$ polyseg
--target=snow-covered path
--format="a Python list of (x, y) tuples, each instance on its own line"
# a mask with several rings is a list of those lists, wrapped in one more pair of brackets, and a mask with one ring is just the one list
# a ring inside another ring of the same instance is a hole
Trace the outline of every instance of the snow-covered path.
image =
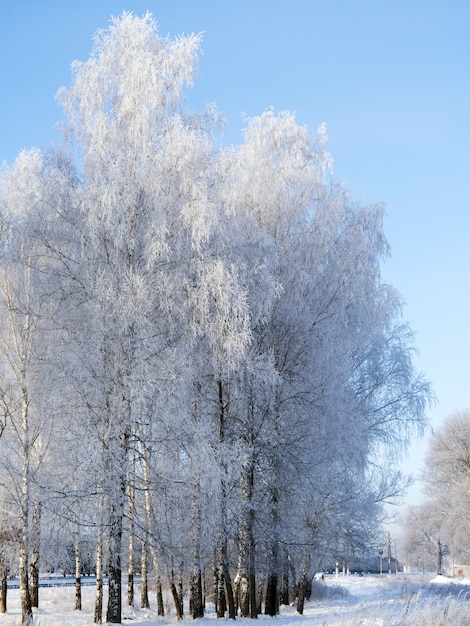
[[(323, 597), (308, 601), (303, 617), (297, 614), (294, 607), (283, 607), (279, 616), (274, 618), (260, 616), (258, 622), (280, 626), (402, 626), (406, 625), (435, 626), (468, 626), (470, 622), (470, 606), (467, 600), (470, 596), (470, 581), (454, 581), (441, 577), (432, 581), (430, 577), (384, 575), (380, 576), (352, 576), (328, 577), (313, 590)], [(40, 609), (35, 611), (34, 626), (78, 626), (93, 625), (94, 588), (83, 588), (83, 612), (73, 611), (74, 587), (58, 587), (40, 589)], [(158, 618), (154, 610), (131, 609), (124, 607), (123, 623), (135, 626), (163, 625), (177, 623), (174, 614), (166, 618)], [(0, 616), (0, 626), (17, 626), (20, 619), (18, 590), (10, 590), (8, 598), (8, 613)], [(207, 617), (197, 621), (197, 626), (215, 626), (217, 620), (208, 606)], [(251, 619), (237, 619), (236, 623), (241, 626), (254, 625)], [(184, 621), (193, 622), (188, 616)]]

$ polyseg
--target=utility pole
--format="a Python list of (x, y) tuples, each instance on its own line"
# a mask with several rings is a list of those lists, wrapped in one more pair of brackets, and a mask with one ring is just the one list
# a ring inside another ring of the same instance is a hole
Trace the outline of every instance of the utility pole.
[(391, 572), (391, 558), (392, 554), (391, 543), (391, 536), (389, 531), (388, 534), (388, 573), (390, 576)]
[(438, 541), (438, 569), (437, 573), (438, 575), (442, 575), (442, 566), (443, 548), (440, 539)]

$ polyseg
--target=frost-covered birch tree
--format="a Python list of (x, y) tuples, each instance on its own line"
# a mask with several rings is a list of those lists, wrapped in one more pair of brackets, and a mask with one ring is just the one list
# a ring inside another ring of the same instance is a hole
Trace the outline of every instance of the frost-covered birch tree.
[(7, 429), (8, 447), (4, 447), (2, 457), (2, 470), (3, 486), (9, 495), (8, 507), (11, 515), (17, 515), (19, 526), (19, 568), (22, 624), (32, 624), (32, 607), (37, 605), (38, 564), (40, 547), (41, 475), (50, 439), (54, 432), (53, 391), (49, 366), (54, 348), (54, 339), (49, 321), (54, 311), (53, 300), (43, 278), (46, 273), (43, 250), (40, 241), (34, 238), (34, 219), (47, 194), (45, 160), (39, 151), (22, 152), (12, 167), (6, 168), (2, 175), (1, 213), (4, 226), (4, 238), (1, 257), (0, 306), (2, 321), (0, 328), (0, 344), (2, 355), (0, 382), (1, 407)]
[[(138, 399), (151, 386), (157, 386), (161, 371), (166, 370), (165, 352), (173, 348), (183, 332), (197, 335), (194, 325), (200, 322), (210, 293), (192, 288), (186, 277), (191, 274), (198, 281), (216, 285), (219, 261), (215, 263), (201, 250), (214, 222), (214, 206), (207, 198), (212, 142), (207, 130), (207, 116), (186, 118), (181, 110), (182, 88), (193, 81), (200, 36), (181, 37), (173, 41), (159, 37), (150, 14), (141, 19), (124, 14), (96, 37), (94, 50), (89, 61), (75, 64), (72, 88), (60, 90), (59, 97), (69, 118), (68, 132), (75, 138), (83, 165), (82, 182), (77, 190), (77, 201), (80, 207), (81, 245), (76, 262), (80, 269), (79, 278), (73, 278), (79, 286), (83, 325), (79, 332), (85, 352), (81, 358), (93, 366), (87, 377), (91, 386), (87, 393), (98, 401), (100, 438), (104, 457), (103, 488), (107, 497), (110, 589), (107, 619), (112, 622), (120, 621), (121, 544), (126, 490), (126, 474), (131, 428), (139, 420)], [(196, 320), (184, 311), (196, 312)]]
[[(413, 335), (402, 321), (400, 297), (381, 281), (380, 265), (387, 253), (382, 207), (355, 203), (334, 177), (323, 125), (314, 136), (289, 113), (267, 112), (247, 120), (243, 144), (229, 148), (216, 145), (213, 130), (219, 114), (211, 107), (200, 114), (186, 113), (184, 93), (195, 77), (201, 37), (162, 38), (150, 13), (140, 18), (125, 12), (96, 34), (90, 59), (73, 64), (72, 84), (57, 93), (67, 118), (64, 133), (71, 150), (24, 154), (3, 176), (1, 203), (9, 233), (2, 248), (1, 338), (4, 355), (1, 377), (3, 413), (24, 465), (17, 472), (24, 545), (30, 537), (32, 459), (43, 453), (38, 441), (49, 441), (40, 483), (48, 497), (40, 511), (74, 529), (78, 609), (81, 533), (96, 539), (97, 592), (94, 623), (102, 622), (102, 571), (110, 574), (106, 622), (120, 623), (125, 539), (129, 539), (129, 579), (132, 583), (134, 545), (141, 545), (143, 574), (153, 564), (159, 615), (163, 615), (163, 584), (171, 591), (178, 618), (184, 614), (184, 585), (189, 585), (192, 617), (203, 615), (204, 574), (212, 570), (217, 617), (258, 616), (261, 595), (265, 597), (265, 612), (272, 615), (300, 582), (299, 609), (301, 613), (307, 579), (323, 558), (336, 557), (368, 541), (380, 519), (380, 501), (400, 490), (400, 476), (380, 473), (380, 457), (396, 458), (423, 425), (430, 387), (413, 370)], [(45, 438), (44, 409), (46, 394), (68, 435)], [(22, 589), (27, 589), (27, 549), (22, 555)], [(54, 359), (43, 357), (43, 347), (54, 351)], [(24, 593), (26, 621), (31, 611)], [(61, 471), (48, 474), (55, 461)]]
[[(304, 547), (318, 543), (320, 520), (333, 519), (345, 494), (346, 477), (354, 475), (357, 495), (368, 481), (365, 471), (384, 434), (396, 449), (405, 444), (410, 433), (423, 424), (428, 387), (414, 373), (409, 361), (410, 337), (405, 327), (393, 326), (398, 304), (392, 293), (380, 283), (380, 263), (387, 249), (381, 221), (382, 208), (356, 206), (331, 175), (324, 127), (312, 141), (306, 129), (298, 126), (290, 114), (275, 115), (271, 111), (248, 121), (245, 142), (235, 154), (228, 153), (227, 162), (235, 183), (227, 185), (225, 205), (232, 206), (243, 227), (236, 231), (246, 256), (239, 266), (247, 268), (246, 281), (253, 337), (245, 366), (232, 379), (232, 388), (238, 377), (238, 394), (230, 403), (240, 425), (238, 436), (242, 451), (238, 543), (238, 573), (242, 615), (256, 615), (254, 573), (264, 571), (268, 581), (268, 613), (276, 613), (277, 581), (280, 571), (280, 512), (301, 501), (319, 503), (310, 510), (297, 506), (300, 516), (290, 527), (283, 525), (283, 543), (299, 544), (299, 538), (305, 534)], [(364, 370), (370, 393), (366, 394), (356, 385), (359, 374), (358, 358), (371, 353), (377, 347), (373, 337), (383, 338), (375, 357), (384, 367), (380, 371)], [(378, 425), (384, 411), (388, 429), (370, 429), (368, 420), (374, 415)], [(265, 528), (268, 540), (254, 534), (254, 527)], [(297, 526), (302, 514), (306, 518), (305, 533)], [(280, 490), (281, 476), (290, 481)], [(265, 562), (255, 566), (255, 558)], [(323, 492), (328, 502), (321, 502)]]

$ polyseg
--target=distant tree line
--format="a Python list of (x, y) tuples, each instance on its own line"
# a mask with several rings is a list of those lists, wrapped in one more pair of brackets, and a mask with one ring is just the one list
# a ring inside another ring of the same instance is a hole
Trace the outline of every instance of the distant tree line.
[(436, 430), (430, 440), (420, 478), (424, 488), (425, 498), (417, 505), (409, 508), (406, 520), (407, 537), (405, 545), (410, 566), (418, 570), (424, 569), (451, 576), (458, 575), (459, 571), (467, 576), (470, 568), (469, 513), (468, 495), (470, 487), (470, 410), (461, 410), (450, 414)]
[(76, 608), (81, 609), (80, 577), (92, 551), (97, 583), (94, 623), (102, 623), (104, 573), (109, 579), (106, 622), (121, 623), (123, 573), (127, 572), (128, 603), (134, 604), (134, 573), (141, 575), (141, 606), (149, 604), (150, 574), (160, 616), (165, 613), (164, 590), (172, 596), (177, 617), (183, 616), (187, 596), (192, 617), (202, 617), (208, 589), (219, 617), (273, 615), (296, 594), (300, 613), (312, 573), (324, 562), (342, 561), (368, 552), (379, 529), (383, 502), (399, 494), (404, 481), (393, 465), (412, 437), (423, 429), (430, 388), (413, 367), (413, 334), (401, 318), (401, 297), (380, 277), (380, 264), (389, 252), (382, 225), (383, 206), (355, 203), (333, 176), (324, 126), (313, 136), (288, 113), (267, 112), (246, 120), (243, 144), (227, 148), (219, 144), (220, 116), (213, 106), (197, 114), (186, 109), (183, 90), (194, 78), (201, 37), (161, 38), (150, 14), (141, 18), (125, 13), (97, 36), (88, 61), (74, 63), (72, 86), (57, 93), (66, 115), (64, 148), (45, 153), (35, 149), (20, 153), (14, 165), (3, 167), (0, 192), (0, 352), (1, 574), (7, 576), (9, 543), (14, 543), (20, 580), (23, 624), (31, 624), (40, 568), (73, 560), (76, 579)]

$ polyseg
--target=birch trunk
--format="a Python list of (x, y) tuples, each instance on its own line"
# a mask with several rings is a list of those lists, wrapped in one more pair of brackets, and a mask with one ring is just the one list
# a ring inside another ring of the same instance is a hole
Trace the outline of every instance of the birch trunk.
[(193, 569), (191, 574), (190, 587), (190, 609), (192, 614), (192, 618), (195, 619), (202, 618), (204, 615), (203, 590), (202, 589), (202, 573), (200, 569)]
[(284, 550), (282, 560), (282, 580), (279, 601), (280, 599), (280, 604), (288, 606), (290, 604), (289, 581), (289, 558), (286, 550)]
[(265, 581), (263, 580), (259, 580), (256, 598), (256, 609), (257, 613), (256, 617), (262, 613), (263, 589), (264, 590), (265, 585)]
[(0, 614), (3, 614), (7, 612), (7, 575), (6, 568), (4, 568), (1, 575), (0, 586)]
[(122, 530), (123, 517), (122, 502), (111, 503), (110, 512), (108, 543), (109, 547), (108, 552), (108, 600), (106, 618), (106, 622), (119, 624), (121, 623), (122, 609), (122, 583), (121, 579), (122, 571), (121, 566)]
[(178, 580), (177, 591), (179, 603), (181, 618), (184, 614), (184, 606), (183, 579), (184, 563), (180, 562), (178, 574)]
[(213, 578), (212, 577), (213, 586), (213, 592), (214, 604), (217, 608), (218, 588), (218, 575), (219, 577), (218, 569), (216, 564), (217, 560), (216, 556), (214, 559)]
[(217, 576), (216, 605), (217, 617), (225, 617), (225, 612), (227, 609), (227, 604), (225, 594), (224, 576), (220, 565), (217, 569)]
[(234, 580), (234, 584), (233, 593), (234, 595), (235, 611), (237, 615), (240, 608), (240, 582), (238, 577), (238, 573), (237, 573)]
[[(249, 584), (250, 590), (249, 588), (250, 604), (250, 616), (252, 619), (257, 618), (258, 614), (258, 605), (256, 589), (256, 582), (255, 578), (254, 569), (252, 569), (249, 578)], [(254, 554), (254, 550), (252, 548), (252, 559)]]
[[(265, 614), (273, 617), (279, 613), (278, 582), (279, 560), (279, 536), (278, 538), (279, 528), (278, 511), (277, 507), (278, 503), (277, 487), (271, 487), (269, 494), (269, 499), (271, 508), (270, 515), (270, 522), (271, 542), (269, 554), (268, 565), (269, 569), (266, 592), (265, 609)], [(273, 482), (275, 481), (276, 473), (274, 470), (274, 475)]]
[[(125, 469), (128, 457), (129, 437), (130, 433), (125, 423), (117, 439), (109, 443), (114, 443), (114, 457), (112, 457), (112, 447), (106, 452), (110, 455), (107, 459), (109, 463), (108, 467), (109, 503), (108, 536), (108, 598), (106, 618), (107, 622), (120, 624), (122, 616), (122, 547), (124, 510), (127, 490), (127, 474)], [(123, 413), (129, 418), (129, 407), (125, 406)]]
[[(217, 617), (223, 617), (228, 603), (229, 619), (236, 619), (237, 608), (229, 570), (226, 532), (227, 524), (227, 487), (225, 479), (221, 477), (220, 531), (218, 545), (218, 565), (216, 570), (219, 578), (216, 589), (217, 611)], [(219, 442), (222, 447), (225, 443), (227, 415), (227, 403), (224, 396), (224, 383), (219, 379), (218, 384), (219, 416)], [(221, 464), (222, 476), (226, 474), (227, 470), (223, 450)]]
[(157, 604), (157, 612), (158, 616), (163, 617), (165, 613), (161, 580), (159, 566), (159, 561), (157, 551), (153, 541), (149, 540), (150, 553), (151, 553), (154, 570), (156, 588)]
[(193, 555), (193, 565), (190, 576), (190, 609), (193, 619), (197, 619), (204, 616), (204, 611), (202, 585), (202, 576), (200, 560), (200, 545), (199, 543), (201, 535), (201, 519), (198, 500), (199, 494), (199, 487), (197, 486), (193, 495), (191, 508), (192, 518), (192, 533)]
[(226, 600), (224, 578), (223, 574), (223, 570), (221, 562), (221, 558), (219, 558), (218, 566), (215, 571), (215, 581), (216, 589), (215, 587), (216, 597), (216, 612), (217, 618), (222, 618), (225, 616), (226, 606)]
[(228, 613), (229, 619), (236, 619), (236, 612), (234, 594), (229, 571), (228, 566), (227, 552), (225, 548), (223, 555), (223, 572), (226, 590), (227, 599), (228, 607)]
[[(30, 593), (29, 590), (28, 563), (28, 555), (27, 536), (23, 530), (23, 532), (19, 547), (19, 571), (20, 597), (22, 617), (22, 626), (32, 626), (33, 622), (33, 618)], [(21, 517), (23, 518), (27, 513), (27, 507), (21, 506), (22, 512)]]
[(29, 536), (30, 498), (30, 457), (31, 447), (29, 439), (29, 434), (28, 413), (29, 403), (25, 385), (22, 390), (22, 405), (23, 447), (23, 462), (20, 515), (20, 523), (21, 531), (19, 549), (19, 569), (20, 597), (22, 617), (22, 626), (32, 626), (33, 622), (33, 617), (29, 584), (28, 568)]
[(275, 573), (271, 572), (268, 576), (266, 593), (265, 610), (265, 614), (273, 617), (279, 613), (278, 599), (277, 586), (278, 582), (277, 577)]
[[(268, 492), (270, 511), (270, 536), (268, 540), (268, 576), (266, 589), (265, 610), (265, 614), (273, 617), (279, 613), (279, 592), (278, 588), (280, 568), (280, 532), (279, 509), (279, 485), (281, 481), (279, 474), (279, 467), (280, 459), (277, 455), (273, 455), (269, 461), (270, 471), (270, 483)], [(276, 441), (283, 441), (283, 436), (279, 408), (279, 387), (277, 386), (274, 391), (273, 404), (275, 436)], [(274, 346), (275, 367), (279, 371), (280, 367), (279, 354), (279, 347), (277, 339), (277, 333), (273, 332), (276, 339)]]
[(171, 569), (169, 580), (170, 588), (174, 602), (177, 619), (178, 621), (182, 621), (183, 617), (183, 614), (181, 610), (181, 606), (180, 599), (177, 588), (175, 582), (175, 578), (174, 571), (175, 570)]
[(2, 548), (0, 548), (0, 614), (7, 612), (7, 587), (8, 571), (7, 566), (5, 560), (5, 555)]
[(128, 587), (127, 600), (128, 606), (133, 606), (134, 602), (134, 528), (135, 506), (135, 468), (136, 462), (135, 449), (132, 456), (131, 475), (128, 480), (128, 500), (129, 522), (129, 533), (128, 556)]
[[(76, 509), (74, 515), (74, 545), (75, 567), (75, 610), (80, 611), (82, 607), (81, 586), (81, 546), (80, 527), (78, 519), (78, 498), (75, 504)], [(75, 491), (76, 489), (76, 477), (75, 479)]]
[[(131, 608), (134, 604), (134, 579), (133, 562), (129, 561), (128, 570), (128, 580), (127, 603)], [(133, 557), (133, 539), (129, 539), (129, 555)]]
[(241, 617), (257, 617), (256, 604), (256, 594), (254, 564), (253, 523), (253, 516), (252, 501), (254, 478), (253, 462), (250, 455), (247, 453), (244, 463), (244, 470), (242, 478), (242, 509), (239, 527), (238, 540), (238, 557), (237, 578), (239, 586), (239, 600)]
[(284, 573), (282, 579), (282, 583), (279, 596), (279, 603), (285, 606), (289, 606), (290, 602), (289, 581), (288, 574)]
[(303, 614), (305, 599), (308, 599), (309, 595), (308, 589), (309, 582), (307, 577), (311, 564), (311, 552), (314, 540), (316, 529), (316, 525), (314, 521), (310, 521), (308, 524), (309, 528), (309, 536), (306, 549), (307, 551), (304, 557), (302, 565), (297, 606), (297, 613)]
[[(157, 605), (157, 612), (158, 616), (163, 616), (165, 615), (163, 599), (162, 586), (160, 576), (157, 569), (155, 576), (156, 576), (156, 583)], [(156, 567), (158, 568), (158, 563), (154, 558), (154, 564), (157, 564)]]
[(148, 556), (147, 541), (143, 540), (141, 547), (141, 609), (150, 608), (148, 593)]
[(242, 569), (240, 575), (238, 579), (238, 593), (239, 599), (240, 613), (241, 617), (248, 617), (250, 613), (250, 608), (249, 587), (248, 578), (245, 571)]
[(217, 551), (217, 565), (214, 571), (214, 588), (216, 600), (216, 613), (218, 618), (223, 618), (228, 607), (228, 615), (229, 619), (236, 619), (237, 608), (236, 599), (238, 591), (238, 586), (234, 592), (229, 571), (227, 553), (226, 540), (220, 539)]
[[(144, 493), (144, 506), (147, 529), (153, 528), (155, 524), (154, 514), (150, 498), (149, 461), (148, 457), (151, 451), (147, 450), (144, 450), (142, 459), (143, 467)], [(153, 541), (150, 536), (148, 543), (152, 558), (155, 576), (157, 600), (157, 612), (158, 616), (163, 617), (165, 614), (161, 581), (159, 567), (159, 561), (157, 551)], [(143, 432), (141, 435), (142, 440), (145, 440)]]
[(82, 607), (81, 586), (81, 563), (80, 540), (80, 529), (77, 523), (75, 526), (75, 610), (81, 611)]
[[(128, 581), (127, 602), (128, 606), (133, 606), (134, 602), (134, 519), (133, 494), (129, 498), (129, 533), (128, 556)], [(133, 486), (129, 488), (133, 491)]]
[(102, 578), (103, 570), (103, 522), (102, 518), (103, 500), (103, 496), (100, 494), (98, 506), (98, 524), (96, 550), (96, 590), (95, 597), (94, 620), (94, 624), (102, 624), (103, 599), (103, 582)]
[(41, 512), (41, 503), (37, 500), (34, 505), (32, 518), (31, 541), (30, 579), (30, 599), (32, 608), (38, 608), (39, 602), (39, 567), (40, 545), (40, 534)]
[(298, 614), (303, 615), (305, 598), (306, 597), (307, 577), (307, 569), (305, 563), (302, 568), (301, 574), (301, 578), (299, 586), (299, 590), (296, 609)]

